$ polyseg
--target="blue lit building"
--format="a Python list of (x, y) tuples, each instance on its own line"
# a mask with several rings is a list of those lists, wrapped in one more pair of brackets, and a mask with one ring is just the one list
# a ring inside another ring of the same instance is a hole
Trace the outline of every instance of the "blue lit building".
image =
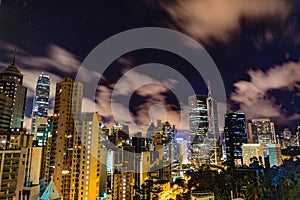
[(225, 115), (225, 124), (224, 131), (225, 139), (226, 153), (227, 163), (231, 166), (243, 165), (242, 164), (242, 145), (246, 143), (247, 143), (246, 121), (246, 118), (244, 113), (240, 113), (234, 112), (233, 113), (229, 113)]
[(35, 134), (36, 128), (36, 119), (39, 118), (47, 118), (48, 114), (49, 105), (50, 85), (50, 80), (48, 75), (44, 73), (42, 73), (39, 77), (37, 83), (36, 89), (36, 93), (34, 99), (32, 117), (32, 124), (31, 131), (34, 135)]

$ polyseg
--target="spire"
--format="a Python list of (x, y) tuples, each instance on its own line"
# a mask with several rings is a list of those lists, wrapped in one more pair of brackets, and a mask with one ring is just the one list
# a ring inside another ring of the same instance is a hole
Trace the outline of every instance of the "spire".
[(208, 85), (207, 83), (208, 89), (208, 97), (211, 97), (212, 91), (211, 87), (211, 83), (209, 79), (208, 81)]
[(16, 51), (16, 47), (14, 50), (14, 53), (12, 65), (15, 65)]

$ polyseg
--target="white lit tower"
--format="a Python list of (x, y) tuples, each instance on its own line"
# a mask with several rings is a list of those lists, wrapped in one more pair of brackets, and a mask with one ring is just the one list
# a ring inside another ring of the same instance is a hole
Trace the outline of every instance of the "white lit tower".
[(207, 156), (207, 160), (208, 158), (211, 165), (212, 164), (217, 165), (218, 161), (218, 153), (220, 136), (219, 133), (218, 119), (217, 102), (216, 100), (212, 98), (211, 84), (209, 80), (208, 82), (208, 96), (207, 100), (208, 120), (208, 130), (207, 135), (204, 140), (204, 143), (207, 147), (209, 151)]

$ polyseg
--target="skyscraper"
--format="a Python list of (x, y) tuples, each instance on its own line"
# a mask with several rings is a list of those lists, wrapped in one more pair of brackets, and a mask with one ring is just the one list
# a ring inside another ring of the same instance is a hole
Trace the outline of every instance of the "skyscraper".
[[(2, 128), (2, 131), (6, 131), (9, 122), (9, 129), (20, 129), (23, 127), (24, 115), (25, 104), (27, 89), (23, 84), (23, 74), (19, 70), (15, 64), (16, 50), (15, 50), (12, 64), (10, 65), (0, 73), (0, 91), (1, 99), (2, 103), (0, 104), (2, 112), (0, 117), (1, 121), (5, 124)], [(10, 116), (8, 116), (8, 109), (3, 107), (9, 105), (10, 111)], [(5, 98), (4, 96), (9, 97)]]
[(219, 126), (218, 119), (218, 113), (217, 102), (211, 95), (211, 89), (210, 80), (208, 83), (208, 91), (209, 89), (207, 101), (208, 113), (208, 123), (209, 121), (208, 131), (207, 135), (204, 140), (204, 143), (208, 145), (209, 147), (210, 152), (209, 153), (210, 163), (213, 164), (217, 165), (218, 161), (221, 161), (220, 142)]
[(190, 126), (191, 148), (191, 161), (196, 164), (198, 163), (206, 157), (209, 152), (209, 148), (208, 146), (204, 144), (204, 140), (206, 137), (208, 132), (208, 128), (209, 124), (208, 119), (207, 100), (206, 96), (202, 95), (196, 95), (198, 94), (191, 96), (188, 98), (189, 110), (189, 122)]
[(76, 177), (73, 170), (77, 169), (79, 172), (78, 166), (80, 166), (80, 155), (83, 150), (81, 147), (81, 141), (76, 132), (74, 120), (80, 119), (81, 111), (83, 88), (83, 84), (76, 82), (71, 78), (67, 77), (61, 82), (56, 84), (55, 102), (54, 109), (52, 137), (51, 146), (50, 165), (49, 174), (53, 176), (53, 181), (63, 199), (69, 200), (70, 199), (78, 199), (79, 188), (79, 177)]
[(225, 115), (225, 124), (224, 131), (225, 137), (226, 153), (227, 161), (230, 166), (239, 165), (243, 164), (242, 163), (242, 145), (246, 143), (247, 143), (246, 122), (245, 115), (246, 114), (242, 113), (232, 112), (234, 113), (229, 113)]
[(33, 134), (36, 130), (35, 131), (36, 125), (36, 119), (39, 118), (47, 118), (48, 114), (49, 105), (50, 85), (50, 80), (48, 75), (43, 73), (39, 76), (36, 87), (36, 91), (34, 99), (32, 117), (32, 124), (31, 131)]
[(203, 142), (208, 130), (208, 117), (207, 104), (207, 100), (206, 96), (202, 95), (196, 95), (198, 94), (191, 96), (188, 98), (189, 108), (189, 119), (190, 129), (190, 133), (196, 135), (197, 142)]
[[(99, 189), (100, 173), (100, 169), (101, 143), (100, 139), (101, 127), (100, 115), (96, 113), (86, 113), (85, 120), (76, 120), (76, 128), (77, 134), (80, 139), (79, 145), (81, 142), (80, 151), (80, 159), (78, 167), (73, 165), (73, 172), (70, 172), (75, 179), (79, 177), (78, 188), (74, 187), (75, 190), (79, 188), (78, 199), (97, 199), (99, 196)], [(72, 163), (78, 163), (78, 159), (79, 155), (77, 153), (78, 157), (73, 159)]]

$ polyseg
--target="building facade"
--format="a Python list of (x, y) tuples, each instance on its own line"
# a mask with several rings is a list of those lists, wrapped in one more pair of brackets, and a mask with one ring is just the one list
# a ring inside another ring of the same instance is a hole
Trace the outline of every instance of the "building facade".
[(49, 175), (48, 180), (53, 176), (53, 181), (58, 191), (63, 199), (78, 199), (80, 189), (79, 186), (79, 177), (75, 175), (77, 171), (80, 172), (79, 165), (80, 167), (81, 145), (81, 140), (78, 136), (75, 126), (75, 120), (80, 119), (83, 89), (83, 84), (76, 82), (71, 78), (67, 77), (61, 82), (56, 84), (56, 88), (53, 121), (52, 126), (51, 151), (50, 158)]
[(252, 162), (251, 161), (253, 157), (256, 157), (258, 161), (259, 160), (261, 159), (262, 162), (261, 165), (265, 166), (264, 157), (264, 147), (262, 145), (258, 144), (243, 144), (242, 147), (242, 153), (243, 161), (243, 165), (245, 165), (249, 167)]
[(207, 135), (209, 126), (208, 117), (207, 100), (206, 96), (202, 95), (196, 95), (198, 94), (191, 96), (188, 98), (189, 110), (189, 115), (190, 135), (190, 139), (191, 143), (190, 152), (191, 152), (190, 157), (191, 162), (195, 164), (199, 164), (199, 162), (203, 161), (209, 152), (209, 146), (203, 143)]
[(283, 164), (282, 158), (281, 155), (281, 149), (280, 144), (268, 144), (269, 158), (270, 167), (277, 166), (279, 166)]
[(229, 165), (233, 167), (233, 166), (242, 165), (242, 145), (247, 143), (246, 121), (245, 115), (246, 114), (242, 113), (232, 112), (234, 113), (229, 113), (225, 115), (225, 125), (224, 130), (225, 138), (226, 154), (226, 158)]
[[(15, 56), (16, 52), (15, 50), (14, 58), (12, 64), (10, 65), (0, 73), (0, 91), (2, 103), (2, 107), (9, 105), (10, 111), (10, 117), (8, 121), (7, 117), (8, 112), (7, 108), (4, 108), (4, 112), (0, 113), (2, 114), (0, 118), (5, 124), (4, 130), (2, 131), (9, 131), (11, 129), (20, 129), (23, 127), (24, 115), (26, 96), (27, 92), (27, 88), (23, 84), (23, 75), (15, 64)], [(8, 122), (9, 120), (9, 126), (9, 130), (5, 130), (8, 126)], [(3, 95), (9, 98), (9, 99), (3, 97)]]
[(37, 80), (36, 91), (33, 104), (32, 121), (31, 132), (34, 133), (36, 128), (36, 122), (37, 118), (47, 118), (48, 114), (49, 105), (50, 87), (50, 79), (48, 75), (43, 73), (42, 73)]

